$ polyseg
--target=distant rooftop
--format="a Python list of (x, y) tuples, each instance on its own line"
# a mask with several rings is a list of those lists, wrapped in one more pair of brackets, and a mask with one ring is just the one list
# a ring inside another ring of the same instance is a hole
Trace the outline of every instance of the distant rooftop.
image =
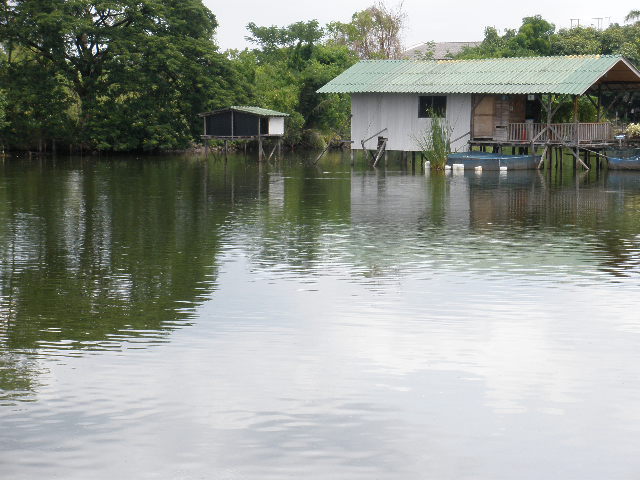
[(466, 47), (476, 47), (482, 42), (478, 41), (472, 41), (470, 42), (436, 42), (435, 44), (427, 42), (417, 45), (406, 50), (403, 55), (406, 59), (424, 59), (427, 54), (433, 50), (433, 60), (440, 60), (449, 59), (461, 52)]

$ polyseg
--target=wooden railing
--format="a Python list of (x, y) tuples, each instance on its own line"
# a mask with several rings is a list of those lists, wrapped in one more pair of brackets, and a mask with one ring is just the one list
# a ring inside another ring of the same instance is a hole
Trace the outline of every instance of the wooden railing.
[(537, 143), (544, 143), (549, 142), (553, 143), (572, 144), (606, 142), (613, 140), (613, 131), (610, 123), (606, 122), (604, 123), (558, 123), (550, 124), (548, 129), (547, 124), (541, 123), (515, 123), (509, 124), (508, 129), (507, 140), (513, 142), (519, 142), (528, 143), (533, 141)]

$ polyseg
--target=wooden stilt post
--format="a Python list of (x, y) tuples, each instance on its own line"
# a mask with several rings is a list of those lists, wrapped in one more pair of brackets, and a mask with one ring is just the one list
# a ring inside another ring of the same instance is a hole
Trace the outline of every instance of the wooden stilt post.
[(204, 140), (205, 156), (208, 156), (209, 150), (209, 140), (210, 139), (206, 138)]
[(263, 145), (261, 127), (261, 119), (262, 118), (258, 117), (258, 160), (259, 162), (263, 161), (264, 154), (263, 149)]

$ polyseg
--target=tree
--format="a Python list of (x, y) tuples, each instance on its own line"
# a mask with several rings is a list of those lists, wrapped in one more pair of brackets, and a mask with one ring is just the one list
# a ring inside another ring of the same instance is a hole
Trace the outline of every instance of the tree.
[(344, 45), (329, 44), (323, 41), (326, 30), (315, 20), (305, 22), (297, 22), (284, 27), (272, 26), (265, 27), (250, 23), (247, 27), (249, 34), (246, 38), (258, 47), (252, 51), (229, 52), (239, 68), (249, 78), (253, 79), (253, 99), (257, 105), (289, 113), (285, 141), (292, 146), (315, 144), (320, 133), (343, 132), (348, 126), (350, 105), (348, 97), (337, 95), (319, 95), (316, 90), (357, 61), (357, 56)]
[(640, 20), (640, 10), (631, 10), (625, 17), (625, 22), (636, 21)]
[(328, 25), (331, 41), (339, 45), (345, 45), (358, 54), (361, 59), (392, 59), (401, 58), (403, 52), (402, 43), (402, 32), (406, 15), (402, 9), (402, 3), (395, 9), (388, 8), (381, 1), (366, 9), (355, 13), (350, 23), (333, 22)]
[[(195, 114), (211, 102), (212, 97), (221, 104), (223, 97), (241, 95), (228, 82), (236, 76), (228, 59), (219, 53), (212, 39), (217, 23), (214, 15), (198, 0), (6, 0), (1, 3), (0, 40), (10, 51), (17, 47), (28, 49), (37, 61), (70, 90), (76, 101), (77, 119), (74, 137), (89, 147), (102, 149), (175, 148), (187, 146), (196, 134)], [(126, 137), (119, 145), (112, 139)], [(221, 72), (227, 76), (217, 77)]]
[(507, 46), (508, 40), (515, 35), (515, 31), (511, 30), (507, 30), (507, 33), (501, 37), (498, 31), (495, 27), (486, 27), (484, 33), (484, 38), (480, 45), (473, 47), (464, 47), (462, 51), (456, 58), (463, 59), (496, 58), (506, 56)]
[(578, 26), (570, 29), (560, 29), (552, 38), (552, 53), (555, 55), (576, 55), (599, 54), (602, 50), (602, 33), (598, 30), (592, 27), (582, 27)]
[(13, 46), (10, 54), (0, 61), (0, 84), (5, 91), (6, 105), (5, 109), (6, 119), (2, 134), (3, 139), (10, 148), (29, 149), (36, 148), (42, 151), (48, 142), (68, 140), (70, 126), (77, 124), (77, 113), (71, 108), (75, 100), (67, 82), (53, 67), (48, 60), (35, 56), (30, 50), (17, 46)]
[(548, 55), (551, 53), (551, 44), (550, 40), (555, 30), (555, 26), (545, 20), (539, 15), (529, 17), (525, 17), (521, 26), (517, 34), (509, 43), (514, 53), (525, 56)]
[(252, 22), (247, 25), (250, 35), (244, 37), (250, 42), (256, 44), (259, 48), (260, 55), (262, 60), (266, 60), (273, 59), (273, 56), (281, 56), (282, 50), (286, 51), (287, 55), (294, 57), (304, 57), (308, 60), (310, 53), (314, 46), (324, 37), (325, 33), (323, 28), (321, 28), (317, 20), (313, 20), (305, 22), (297, 22), (285, 27), (270, 26), (268, 27), (261, 27)]
[(522, 19), (522, 24), (518, 30), (509, 29), (501, 36), (495, 28), (489, 26), (485, 30), (485, 37), (479, 46), (467, 48), (456, 58), (488, 58), (551, 55), (551, 38), (555, 30), (555, 26), (545, 20), (539, 15), (528, 17)]

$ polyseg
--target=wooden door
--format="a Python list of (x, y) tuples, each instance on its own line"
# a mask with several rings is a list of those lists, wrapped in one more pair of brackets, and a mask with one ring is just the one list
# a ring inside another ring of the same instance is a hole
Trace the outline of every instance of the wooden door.
[[(481, 98), (479, 102), (476, 106), (473, 115), (473, 138), (493, 138), (494, 133), (495, 115), (495, 97), (490, 95)], [(478, 103), (478, 96), (473, 100)]]

